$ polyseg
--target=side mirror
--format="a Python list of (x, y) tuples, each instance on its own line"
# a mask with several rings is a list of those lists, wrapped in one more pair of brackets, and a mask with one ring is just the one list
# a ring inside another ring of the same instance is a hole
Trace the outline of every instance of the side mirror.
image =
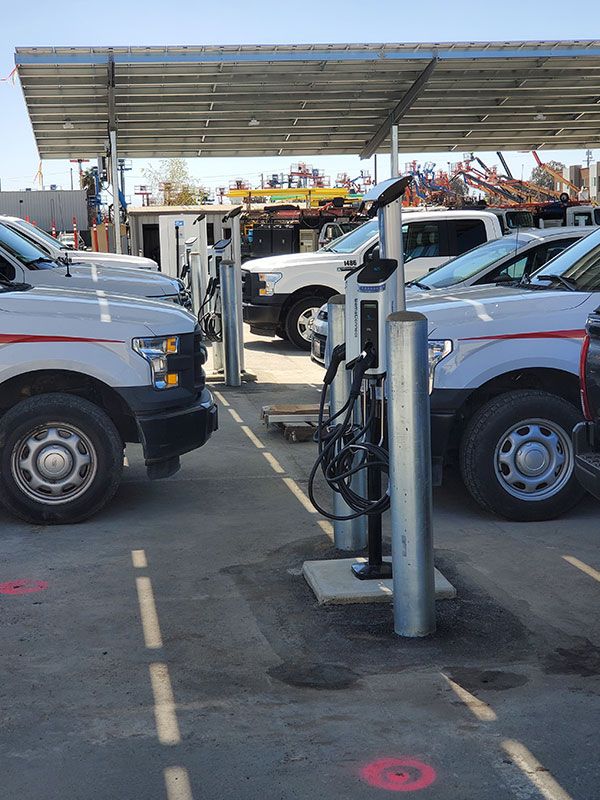
[(367, 255), (365, 261), (369, 263), (369, 262), (376, 261), (380, 259), (380, 246), (376, 245)]

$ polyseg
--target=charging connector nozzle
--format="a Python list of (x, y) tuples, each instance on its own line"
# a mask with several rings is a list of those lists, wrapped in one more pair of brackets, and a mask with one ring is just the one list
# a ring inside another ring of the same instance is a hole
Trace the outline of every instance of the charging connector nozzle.
[(324, 386), (330, 385), (334, 379), (340, 364), (345, 358), (346, 349), (344, 344), (339, 344), (333, 349), (330, 362), (323, 379)]

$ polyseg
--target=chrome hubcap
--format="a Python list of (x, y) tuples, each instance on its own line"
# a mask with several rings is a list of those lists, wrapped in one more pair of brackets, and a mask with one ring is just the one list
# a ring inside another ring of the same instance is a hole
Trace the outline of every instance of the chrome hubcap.
[(97, 462), (95, 450), (89, 438), (81, 431), (73, 426), (56, 423), (51, 425), (41, 426), (20, 439), (13, 448), (11, 463), (11, 471), (14, 479), (24, 493), (34, 500), (55, 503), (62, 503), (73, 500), (85, 491), (96, 474)]
[(532, 419), (522, 421), (508, 429), (499, 440), (495, 453), (495, 471), (498, 479), (505, 490), (511, 495), (520, 499), (538, 501), (554, 495), (562, 489), (571, 476), (573, 465), (573, 453), (570, 439), (559, 425), (548, 420)]
[(299, 316), (297, 324), (298, 333), (299, 333), (301, 337), (307, 341), (311, 341), (314, 322), (321, 307), (312, 307), (307, 309)]

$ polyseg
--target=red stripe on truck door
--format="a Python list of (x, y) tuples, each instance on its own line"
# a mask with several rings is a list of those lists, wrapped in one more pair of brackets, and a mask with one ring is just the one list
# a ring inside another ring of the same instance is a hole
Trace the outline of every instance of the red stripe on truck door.
[(543, 331), (537, 332), (510, 334), (502, 334), (489, 336), (473, 337), (468, 337), (458, 341), (463, 341), (517, 339), (534, 339), (557, 338), (583, 338), (586, 330), (580, 329), (575, 330)]
[(124, 340), (116, 340), (78, 337), (58, 336), (32, 335), (28, 334), (0, 334), (0, 344), (7, 343), (21, 343), (44, 342), (83, 342), (124, 343)]

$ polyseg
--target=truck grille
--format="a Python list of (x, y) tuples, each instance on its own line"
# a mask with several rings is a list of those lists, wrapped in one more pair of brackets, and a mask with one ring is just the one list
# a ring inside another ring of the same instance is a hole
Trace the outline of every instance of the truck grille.
[(199, 392), (205, 387), (206, 377), (204, 369), (204, 365), (207, 360), (207, 350), (202, 341), (200, 329), (197, 325), (194, 332), (193, 347), (194, 371), (194, 389)]
[(248, 302), (252, 300), (251, 277), (251, 272), (247, 270), (242, 270), (242, 294), (243, 300)]

